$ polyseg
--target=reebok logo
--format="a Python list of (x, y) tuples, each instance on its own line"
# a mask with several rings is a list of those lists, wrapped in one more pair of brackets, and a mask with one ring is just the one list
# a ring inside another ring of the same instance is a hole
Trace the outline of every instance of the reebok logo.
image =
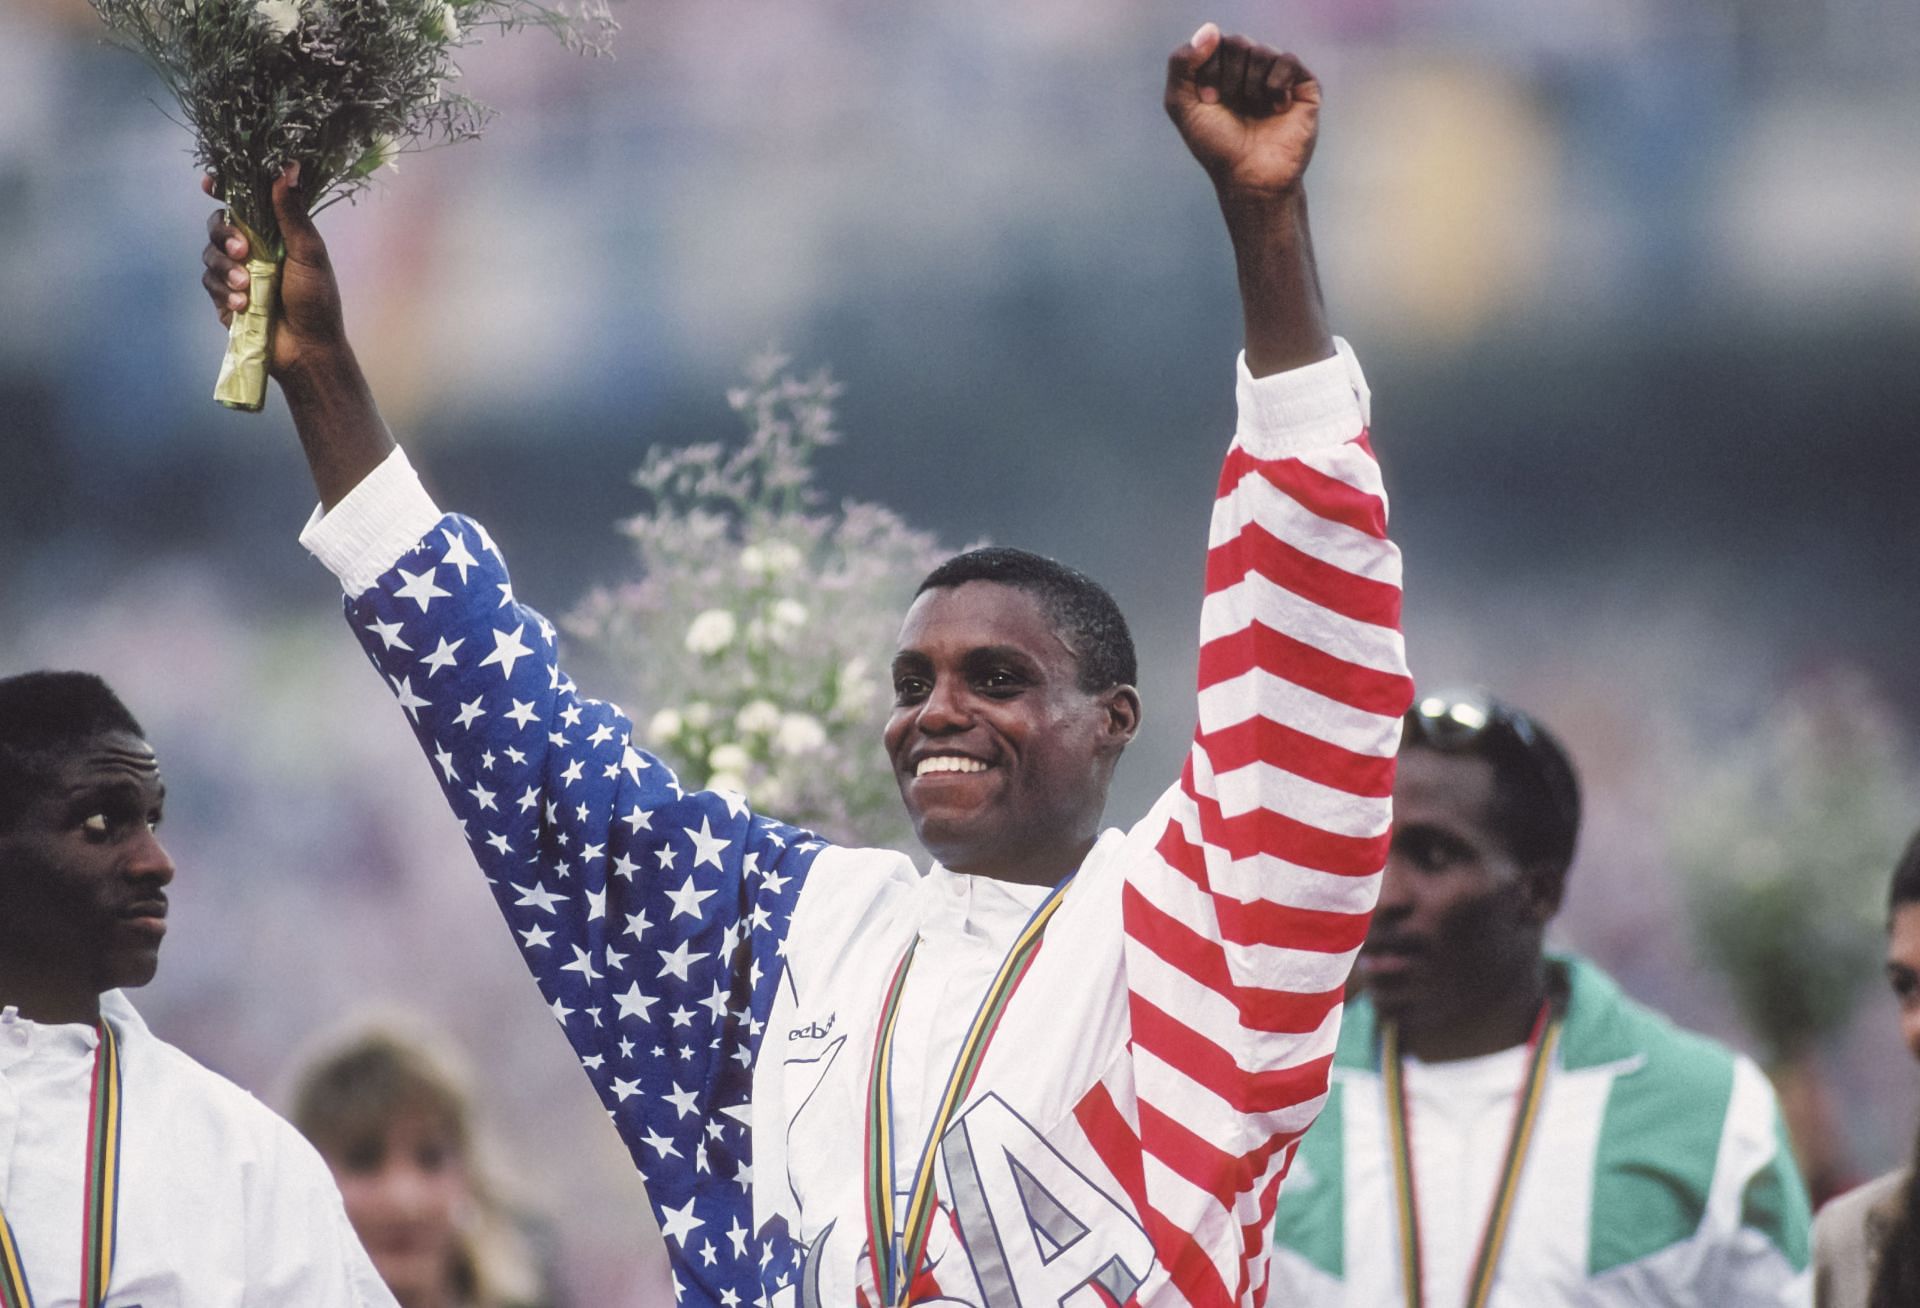
[(789, 1041), (802, 1040), (823, 1039), (830, 1033), (837, 1014), (829, 1014), (824, 1026), (815, 1021), (804, 1026), (791, 1029), (788, 1034)]

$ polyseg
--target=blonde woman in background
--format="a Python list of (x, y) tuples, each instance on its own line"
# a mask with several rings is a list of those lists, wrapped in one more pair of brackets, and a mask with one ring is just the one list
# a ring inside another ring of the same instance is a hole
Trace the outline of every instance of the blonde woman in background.
[(332, 1168), (350, 1220), (377, 1269), (402, 1308), (563, 1308), (537, 1257), (524, 1216), (502, 1204), (478, 1158), (469, 1081), (451, 1054), (404, 1023), (368, 1023), (322, 1044), (296, 1070), (289, 1116)]

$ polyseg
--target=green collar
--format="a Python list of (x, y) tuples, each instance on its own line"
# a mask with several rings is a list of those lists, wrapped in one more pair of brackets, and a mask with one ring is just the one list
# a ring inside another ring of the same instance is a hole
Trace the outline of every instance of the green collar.
[[(1566, 1070), (1577, 1070), (1640, 1057), (1648, 1052), (1647, 1033), (1617, 983), (1592, 963), (1571, 954), (1549, 954), (1548, 964), (1565, 978), (1568, 990), (1566, 1021), (1559, 1051), (1559, 1063)], [(1348, 1001), (1334, 1063), (1340, 1069), (1376, 1072), (1378, 1068), (1378, 1022), (1371, 1000), (1363, 994)]]

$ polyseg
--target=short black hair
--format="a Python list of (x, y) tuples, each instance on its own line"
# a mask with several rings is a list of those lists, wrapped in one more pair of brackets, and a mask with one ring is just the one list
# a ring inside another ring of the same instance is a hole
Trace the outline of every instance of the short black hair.
[(37, 671), (0, 679), (0, 830), (11, 829), (46, 786), (58, 755), (102, 734), (121, 732), (144, 737), (143, 728), (102, 678), (85, 672)]
[(1430, 737), (1421, 719), (1426, 701), (1419, 699), (1406, 715), (1402, 750), (1420, 748), (1487, 759), (1493, 770), (1493, 793), (1487, 818), (1516, 862), (1545, 872), (1556, 883), (1563, 880), (1576, 850), (1582, 807), (1578, 777), (1568, 753), (1557, 737), (1535, 718), (1488, 696), (1483, 699), (1486, 725), (1454, 747)]
[(966, 551), (941, 563), (921, 583), (915, 596), (932, 589), (956, 587), (970, 581), (984, 581), (1021, 588), (1037, 597), (1051, 622), (1077, 656), (1079, 689), (1095, 694), (1118, 685), (1134, 685), (1137, 679), (1137, 658), (1129, 628), (1115, 600), (1106, 589), (1081, 572), (1042, 555), (1011, 547), (993, 546)]
[(1909, 842), (1895, 867), (1889, 893), (1889, 914), (1908, 904), (1920, 902), (1920, 831)]

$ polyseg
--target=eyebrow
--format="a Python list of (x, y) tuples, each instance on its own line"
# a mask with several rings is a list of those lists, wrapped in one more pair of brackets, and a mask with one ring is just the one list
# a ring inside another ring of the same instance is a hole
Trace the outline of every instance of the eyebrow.
[(1017, 647), (1004, 645), (995, 645), (975, 648), (968, 651), (963, 657), (963, 662), (969, 665), (994, 662), (1012, 662), (1027, 667), (1037, 667), (1036, 661), (1025, 651)]
[[(89, 779), (70, 788), (67, 793), (68, 802), (76, 802), (83, 799), (128, 796), (138, 799), (145, 797), (145, 787), (130, 778)], [(153, 797), (156, 803), (163, 802), (168, 792), (164, 782), (156, 782)]]
[[(1016, 646), (1006, 645), (989, 645), (969, 649), (960, 657), (961, 666), (971, 671), (986, 665), (1001, 663), (1013, 664), (1026, 671), (1037, 673), (1041, 665), (1032, 655)], [(916, 649), (898, 651), (890, 664), (894, 672), (918, 671), (932, 666), (933, 659), (924, 652)]]

